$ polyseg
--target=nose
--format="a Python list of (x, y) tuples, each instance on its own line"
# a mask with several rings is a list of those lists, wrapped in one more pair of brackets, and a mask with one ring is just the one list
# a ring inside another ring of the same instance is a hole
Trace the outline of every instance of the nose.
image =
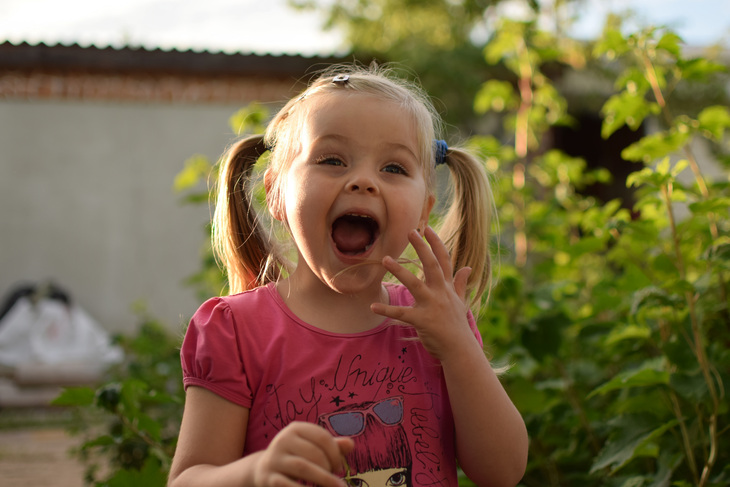
[(368, 172), (362, 170), (354, 172), (347, 186), (347, 190), (350, 192), (356, 193), (379, 194), (379, 189), (377, 183), (374, 177)]

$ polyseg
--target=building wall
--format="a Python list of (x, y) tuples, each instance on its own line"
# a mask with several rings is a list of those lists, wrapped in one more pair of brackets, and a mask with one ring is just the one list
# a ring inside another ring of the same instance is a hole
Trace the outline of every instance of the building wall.
[(183, 205), (182, 195), (174, 193), (173, 181), (187, 159), (200, 153), (214, 162), (235, 137), (227, 123), (230, 116), (247, 103), (258, 100), (275, 108), (301, 89), (311, 66), (322, 67), (335, 59), (130, 49), (36, 45), (4, 43), (0, 45), (0, 299), (4, 300), (17, 286), (52, 281), (64, 290), (106, 329), (115, 332), (134, 332), (140, 320), (134, 310), (136, 303), (144, 302), (150, 315), (166, 323), (173, 331), (181, 330), (200, 303), (200, 298), (182, 281), (200, 269), (202, 251), (209, 237), (204, 230), (212, 211), (204, 205)]
[(173, 179), (188, 157), (201, 153), (214, 161), (234, 136), (227, 125), (228, 118), (240, 105), (114, 103), (62, 100), (0, 100), (0, 275), (0, 293), (7, 295), (17, 284), (51, 279), (62, 287), (104, 327), (114, 331), (132, 331), (137, 323), (131, 304), (143, 299), (152, 314), (175, 328), (184, 323), (199, 303), (192, 290), (181, 282), (199, 268), (201, 249), (207, 237), (202, 229), (209, 218), (209, 210), (202, 206), (180, 205), (181, 196), (172, 190)]

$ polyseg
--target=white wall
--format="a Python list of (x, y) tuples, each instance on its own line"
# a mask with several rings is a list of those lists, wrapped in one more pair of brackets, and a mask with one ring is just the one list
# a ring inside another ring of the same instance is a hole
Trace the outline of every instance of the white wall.
[(200, 304), (193, 291), (181, 282), (200, 267), (199, 253), (206, 238), (202, 228), (209, 217), (208, 207), (180, 205), (181, 196), (172, 190), (173, 179), (187, 158), (199, 152), (215, 160), (233, 138), (227, 119), (240, 106), (210, 106), (128, 103), (124, 104), (70, 101), (4, 101), (0, 101), (0, 300), (18, 284), (51, 279), (69, 291), (72, 297), (107, 330), (132, 332), (139, 323), (132, 310), (133, 302), (144, 299), (150, 312), (177, 331)]

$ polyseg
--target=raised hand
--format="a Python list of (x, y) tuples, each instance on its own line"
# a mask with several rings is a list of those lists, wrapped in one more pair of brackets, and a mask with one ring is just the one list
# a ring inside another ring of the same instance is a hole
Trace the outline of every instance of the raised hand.
[(294, 422), (279, 432), (266, 450), (261, 452), (254, 474), (254, 481), (257, 486), (285, 486), (300, 487), (302, 481), (309, 484), (327, 487), (341, 487), (347, 484), (332, 472), (344, 472), (344, 456), (351, 451), (354, 445), (351, 439), (334, 437), (322, 427), (310, 423)]
[(413, 326), (427, 351), (437, 359), (443, 360), (450, 354), (458, 353), (465, 340), (475, 340), (467, 320), (467, 307), (465, 300), (467, 280), (471, 272), (471, 268), (461, 268), (454, 275), (449, 253), (445, 246), (433, 229), (429, 226), (425, 231), (425, 241), (415, 229), (409, 233), (409, 241), (416, 251), (423, 268), (424, 278), (420, 279), (389, 256), (383, 259), (383, 266), (403, 284), (407, 287), (415, 299), (415, 304), (411, 307), (393, 306), (380, 303), (373, 303), (370, 308), (374, 313), (405, 322)]

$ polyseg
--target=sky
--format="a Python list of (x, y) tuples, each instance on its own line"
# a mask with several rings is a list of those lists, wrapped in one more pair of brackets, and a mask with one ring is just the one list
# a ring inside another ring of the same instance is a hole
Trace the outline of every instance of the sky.
[[(347, 51), (343, 35), (338, 31), (322, 32), (323, 17), (320, 13), (295, 11), (286, 5), (285, 0), (0, 0), (0, 41), (57, 44), (72, 44), (121, 47), (125, 46), (168, 49), (306, 55), (343, 53)], [(702, 46), (722, 41), (727, 46), (730, 40), (730, 0), (584, 0), (578, 10), (580, 21), (572, 31), (579, 38), (593, 38), (600, 32), (606, 13), (624, 11), (630, 8), (636, 11), (638, 18), (646, 23), (669, 25), (679, 33), (688, 44)], [(519, 9), (506, 4), (504, 10), (516, 16)]]

